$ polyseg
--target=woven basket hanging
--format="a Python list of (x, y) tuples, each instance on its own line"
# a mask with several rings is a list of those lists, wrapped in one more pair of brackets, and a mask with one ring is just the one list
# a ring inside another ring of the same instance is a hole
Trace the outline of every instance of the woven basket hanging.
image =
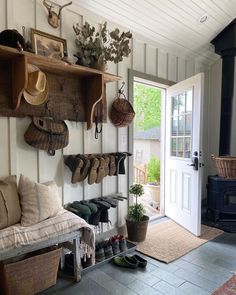
[(135, 116), (135, 114), (134, 110), (132, 106), (126, 97), (123, 88), (125, 83), (123, 82), (121, 87), (118, 92), (118, 97), (113, 103), (111, 107), (110, 115), (110, 119), (113, 124), (117, 127), (126, 127), (130, 124), (131, 124)]
[(218, 157), (217, 157), (213, 155), (212, 154), (211, 159), (214, 161), (216, 170), (218, 175), (218, 176), (230, 179), (236, 179), (236, 157), (228, 156), (222, 157), (224, 156)]

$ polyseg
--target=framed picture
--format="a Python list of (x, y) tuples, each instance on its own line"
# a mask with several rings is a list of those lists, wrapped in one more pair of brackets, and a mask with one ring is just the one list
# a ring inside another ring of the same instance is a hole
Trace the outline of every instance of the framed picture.
[(49, 57), (51, 58), (60, 59), (64, 57), (67, 52), (67, 44), (66, 40), (35, 29), (31, 29), (31, 37), (32, 49), (35, 53), (36, 54)]

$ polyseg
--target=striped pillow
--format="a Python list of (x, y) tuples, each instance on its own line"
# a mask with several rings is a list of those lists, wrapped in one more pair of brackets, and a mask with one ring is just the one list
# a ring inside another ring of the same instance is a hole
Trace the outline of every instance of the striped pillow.
[(61, 204), (61, 200), (59, 194), (58, 188), (55, 182), (53, 181), (41, 184), (32, 181), (28, 178), (22, 175), (20, 176), (18, 192), (19, 190), (21, 208), (22, 212), (21, 219), (21, 226), (29, 226), (37, 223), (51, 217), (57, 215), (63, 208)]

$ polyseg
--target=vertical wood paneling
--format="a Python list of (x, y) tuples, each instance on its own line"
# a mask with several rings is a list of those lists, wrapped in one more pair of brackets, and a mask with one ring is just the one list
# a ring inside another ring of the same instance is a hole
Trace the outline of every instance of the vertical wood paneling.
[[(29, 118), (26, 118), (22, 119), (16, 119), (17, 121), (16, 125), (17, 157), (17, 170), (19, 174), (23, 174), (35, 181), (38, 181), (38, 163), (37, 150), (34, 148), (28, 145), (24, 140), (24, 134), (27, 129), (29, 125), (31, 120)], [(53, 179), (50, 175), (50, 180)], [(48, 165), (49, 169), (51, 168)]]
[(183, 58), (179, 57), (176, 59), (178, 60), (177, 63), (177, 81), (179, 82), (184, 80), (186, 76), (186, 72), (185, 61)]
[[(13, 118), (0, 118), (0, 133), (1, 137), (0, 148), (0, 159), (1, 165), (0, 176), (4, 176), (10, 173), (18, 174), (22, 173), (36, 181), (47, 181), (55, 179), (60, 189), (60, 193), (64, 199), (64, 204), (75, 200), (88, 199), (118, 192), (122, 192), (124, 196), (127, 196), (128, 188), (128, 175), (112, 176), (106, 177), (101, 184), (88, 185), (87, 181), (74, 185), (71, 184), (71, 173), (67, 167), (63, 164), (63, 155), (82, 153), (105, 153), (121, 151), (128, 151), (128, 128), (122, 128), (118, 129), (113, 126), (108, 118), (107, 124), (103, 124), (103, 132), (97, 141), (94, 137), (95, 127), (88, 131), (86, 129), (86, 123), (79, 123), (67, 122), (70, 135), (69, 145), (62, 151), (57, 151), (55, 157), (48, 156), (46, 152), (37, 150), (27, 145), (24, 140), (24, 134), (30, 123), (30, 118), (19, 119)], [(62, 14), (62, 24), (61, 28), (55, 29), (48, 25), (47, 16), (47, 12), (41, 0), (0, 0), (1, 7), (0, 14), (0, 30), (6, 27), (18, 29), (21, 33), (22, 24), (28, 28), (35, 27), (38, 29), (57, 36), (61, 36), (67, 39), (69, 54), (70, 59), (76, 50), (74, 42), (75, 36), (72, 27), (74, 23), (87, 21), (97, 27), (99, 23), (103, 22), (103, 19), (83, 9), (81, 10), (75, 5), (65, 9)], [(198, 64), (191, 60), (187, 61), (180, 57), (175, 56), (160, 48), (155, 47), (138, 39), (132, 39), (132, 51), (131, 55), (118, 65), (108, 63), (108, 72), (121, 75), (126, 83), (125, 93), (127, 94), (128, 80), (128, 68), (132, 68), (138, 71), (174, 81), (180, 81), (191, 76), (197, 71), (201, 70), (201, 63)], [(119, 202), (119, 209), (110, 209), (110, 218), (114, 227), (123, 225), (127, 211), (127, 201)], [(111, 83), (107, 84), (107, 93), (108, 113), (112, 103), (117, 96), (118, 87), (122, 81), (118, 83)], [(107, 26), (112, 29), (118, 26), (111, 23)], [(126, 170), (128, 174), (128, 161), (126, 158)], [(211, 145), (215, 144), (216, 139), (211, 139)], [(212, 81), (216, 81), (216, 76)], [(104, 231), (108, 229), (104, 226)]]
[(22, 32), (22, 26), (24, 26), (27, 28), (35, 27), (34, 26), (34, 21), (35, 23), (34, 14), (35, 5), (34, 7), (34, 1), (30, 0), (22, 0), (20, 1), (16, 0), (12, 0), (13, 5), (12, 18), (12, 28), (13, 28), (17, 29), (21, 34)]
[(145, 72), (146, 65), (145, 64), (146, 59), (145, 56), (146, 51), (145, 48), (146, 48), (145, 43), (139, 40), (135, 39), (133, 45), (133, 69), (134, 69), (141, 72)]
[(6, 26), (9, 30), (10, 29), (14, 27), (13, 12), (14, 7), (14, 3), (13, 1), (15, 0), (6, 0)]
[[(125, 87), (125, 93), (126, 97), (130, 100), (131, 99), (128, 95), (128, 73), (127, 69), (132, 67), (132, 61), (131, 57), (125, 59), (123, 63), (118, 66), (118, 75), (122, 76), (126, 84)], [(124, 128), (119, 128), (118, 131), (118, 151), (123, 152), (129, 151), (128, 150), (128, 127)], [(127, 165), (128, 161), (128, 157), (125, 161), (125, 163), (126, 175), (119, 175), (118, 178), (118, 186), (117, 190), (123, 194), (123, 196), (128, 196), (128, 167)], [(119, 202), (117, 219), (118, 217), (117, 223), (118, 227), (120, 227), (124, 224), (127, 213), (128, 206), (127, 205), (127, 201), (122, 201), (124, 202)], [(147, 61), (146, 63), (146, 70), (149, 70), (149, 67), (147, 65)]]
[(10, 151), (9, 142), (9, 129), (8, 118), (0, 118), (0, 139), (1, 137), (0, 144), (0, 177), (4, 177), (9, 175), (10, 171), (10, 160), (9, 149)]
[[(112, 104), (114, 100), (117, 96), (117, 91), (118, 87), (117, 83), (109, 83), (106, 85), (107, 101), (108, 114), (107, 123), (103, 124), (102, 143), (102, 152), (106, 153), (115, 152), (117, 151), (118, 139), (117, 133), (118, 133), (117, 129), (111, 122), (109, 116), (109, 112)], [(115, 176), (107, 176), (103, 181), (102, 189), (102, 193), (103, 195), (107, 195), (118, 192), (117, 191), (117, 177)], [(117, 74), (117, 65), (109, 62), (108, 67), (108, 71), (114, 74)]]
[[(68, 127), (69, 133), (69, 142), (68, 146), (63, 149), (63, 154), (64, 156), (72, 154), (83, 154), (83, 134), (82, 125), (83, 124), (74, 122), (68, 121), (66, 123)], [(64, 197), (64, 201), (65, 203), (72, 202), (76, 200), (82, 199), (83, 195), (83, 184), (81, 183), (74, 185), (71, 184), (71, 172), (67, 166), (63, 165), (64, 173), (64, 192), (63, 190)]]
[(164, 51), (160, 49), (158, 49), (158, 69), (157, 71), (158, 75), (156, 75), (160, 78), (162, 78), (167, 79), (168, 63), (167, 56), (167, 52)]
[(193, 61), (191, 60), (187, 60), (186, 63), (186, 78), (188, 78), (194, 75), (195, 71), (195, 65)]
[(6, 0), (0, 0), (0, 8), (1, 6), (0, 13), (0, 31), (1, 31), (5, 29), (7, 25), (6, 20)]
[(156, 48), (152, 46), (148, 45), (146, 47), (146, 73), (149, 74), (156, 76), (157, 74), (156, 70), (157, 68), (157, 55)]
[(169, 54), (168, 55), (168, 80), (175, 82), (177, 82), (177, 57), (175, 55)]
[(73, 29), (73, 25), (78, 23), (81, 24), (83, 19), (82, 16), (75, 12), (70, 9), (65, 9), (63, 12), (62, 18), (61, 37), (66, 39), (67, 40), (68, 56), (70, 56), (71, 59), (76, 52), (75, 37), (76, 36)]
[(10, 165), (10, 174), (15, 175), (19, 174), (18, 173), (17, 166), (17, 150), (16, 131), (16, 127), (17, 119), (15, 118), (8, 118), (8, 122), (9, 126), (8, 131), (9, 129), (9, 153), (10, 159), (9, 157)]

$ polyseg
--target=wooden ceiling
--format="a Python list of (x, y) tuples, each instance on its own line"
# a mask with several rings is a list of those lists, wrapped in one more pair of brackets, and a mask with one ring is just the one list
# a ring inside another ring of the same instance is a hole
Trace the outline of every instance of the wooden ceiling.
[[(156, 43), (161, 44), (166, 48), (177, 54), (182, 54), (186, 56), (193, 57), (198, 60), (207, 64), (213, 63), (218, 57), (214, 52), (213, 48), (210, 44), (211, 40), (228, 24), (236, 17), (236, 0), (74, 0), (81, 6), (111, 21), (126, 27), (135, 33), (142, 35)], [(207, 19), (205, 23), (200, 23), (199, 19), (207, 13)]]

